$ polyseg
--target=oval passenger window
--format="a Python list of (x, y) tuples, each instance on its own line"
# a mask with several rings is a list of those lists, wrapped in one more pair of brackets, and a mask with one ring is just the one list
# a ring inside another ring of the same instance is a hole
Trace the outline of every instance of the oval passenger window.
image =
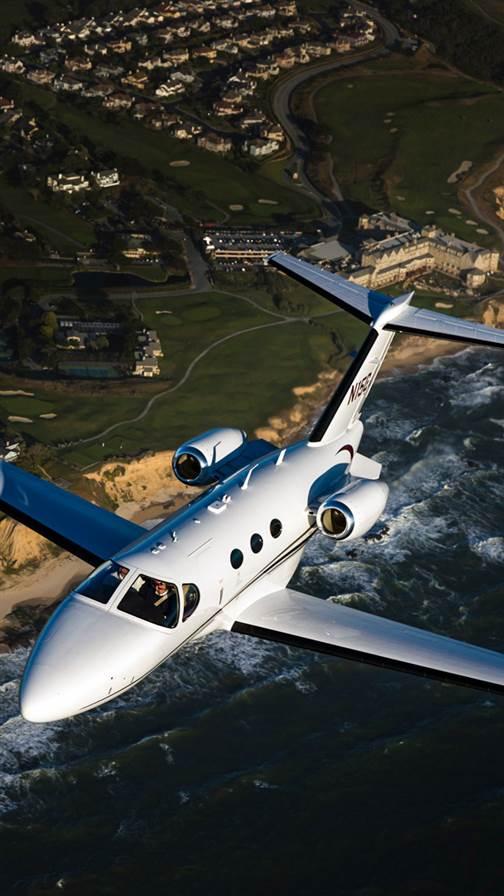
[(270, 524), (270, 532), (273, 538), (279, 537), (282, 531), (282, 523), (277, 519), (273, 519)]
[(230, 556), (230, 560), (231, 564), (234, 569), (238, 569), (242, 565), (243, 561), (243, 556), (242, 552), (238, 549), (233, 549)]
[(256, 533), (252, 535), (250, 542), (252, 552), (256, 554), (260, 552), (263, 546), (263, 539), (260, 534)]
[(198, 587), (193, 583), (182, 584), (182, 589), (184, 598), (183, 621), (189, 618), (193, 614), (199, 603), (200, 597), (200, 593)]

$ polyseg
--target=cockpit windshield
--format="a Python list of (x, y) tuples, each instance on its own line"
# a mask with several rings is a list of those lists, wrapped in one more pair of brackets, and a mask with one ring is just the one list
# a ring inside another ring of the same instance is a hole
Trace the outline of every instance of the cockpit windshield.
[(129, 572), (128, 568), (120, 565), (110, 560), (106, 565), (100, 567), (85, 580), (76, 590), (80, 594), (104, 604), (108, 602), (116, 590), (119, 585)]
[(135, 580), (119, 604), (119, 610), (165, 628), (173, 628), (177, 625), (179, 617), (179, 596), (177, 587), (171, 583), (139, 575)]

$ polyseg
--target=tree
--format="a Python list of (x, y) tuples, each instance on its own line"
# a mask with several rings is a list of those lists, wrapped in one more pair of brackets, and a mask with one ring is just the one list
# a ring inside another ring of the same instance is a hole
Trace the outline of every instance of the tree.
[(47, 311), (42, 316), (39, 328), (39, 333), (41, 337), (45, 342), (52, 343), (54, 342), (55, 335), (58, 324), (56, 314), (52, 311)]
[(102, 334), (97, 336), (95, 341), (97, 351), (104, 351), (109, 348), (109, 341), (106, 335)]

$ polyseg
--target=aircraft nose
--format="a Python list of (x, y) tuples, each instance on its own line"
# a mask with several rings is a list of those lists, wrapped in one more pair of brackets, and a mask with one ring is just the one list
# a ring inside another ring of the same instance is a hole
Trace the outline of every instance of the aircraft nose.
[(20, 692), (20, 712), (26, 720), (39, 723), (56, 721), (72, 716), (113, 698), (116, 694), (129, 688), (170, 653), (163, 635), (134, 623), (128, 617), (108, 612), (100, 606), (95, 607), (71, 597), (59, 607), (42, 632), (32, 652), (23, 677)]
[(65, 718), (79, 712), (85, 706), (104, 696), (105, 681), (104, 671), (109, 669), (109, 662), (102, 662), (103, 640), (111, 641), (111, 636), (107, 638), (107, 618), (108, 614), (102, 610), (82, 603), (71, 596), (61, 605), (50, 619), (36, 642), (25, 670), (20, 690), (20, 712), (26, 720), (34, 722), (49, 722)]
[(25, 720), (37, 723), (44, 723), (59, 720), (72, 715), (75, 710), (75, 703), (71, 698), (71, 693), (65, 694), (58, 679), (57, 671), (55, 667), (37, 662), (37, 666), (24, 676), (21, 687), (19, 700), (21, 714)]

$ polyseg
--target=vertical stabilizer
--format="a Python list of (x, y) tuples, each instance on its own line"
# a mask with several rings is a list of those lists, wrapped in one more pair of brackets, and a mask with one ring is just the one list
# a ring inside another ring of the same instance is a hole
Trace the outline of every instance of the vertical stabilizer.
[(372, 327), (360, 349), (338, 386), (333, 396), (317, 422), (309, 438), (309, 444), (317, 444), (329, 442), (341, 435), (356, 421), (366, 398), (370, 391), (388, 350), (394, 334)]

